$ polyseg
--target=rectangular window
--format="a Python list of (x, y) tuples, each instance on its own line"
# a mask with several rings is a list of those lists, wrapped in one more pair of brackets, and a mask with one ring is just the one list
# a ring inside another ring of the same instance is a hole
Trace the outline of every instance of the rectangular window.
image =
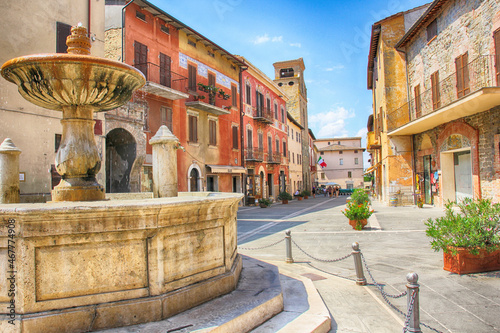
[(71, 25), (60, 22), (56, 22), (56, 31), (57, 29), (56, 38), (56, 53), (67, 53), (67, 48), (66, 41), (67, 37), (71, 34)]
[(148, 76), (148, 68), (147, 64), (148, 54), (148, 50), (147, 46), (139, 42), (135, 41), (134, 42), (134, 67), (141, 71), (145, 76), (147, 80)]
[(281, 108), (281, 120), (284, 124), (285, 122), (285, 117), (284, 108)]
[(295, 163), (295, 155), (292, 151), (292, 162)]
[(262, 133), (258, 133), (258, 146), (259, 150), (263, 150), (263, 135)]
[(160, 30), (165, 33), (168, 34), (170, 34), (170, 30), (169, 29), (166, 25), (162, 24), (160, 26)]
[(208, 85), (210, 86), (214, 86), (215, 88), (216, 84), (216, 79), (214, 74), (210, 73), (208, 73)]
[(271, 156), (273, 152), (272, 142), (272, 140), (271, 136), (268, 136), (268, 152)]
[(283, 141), (283, 156), (286, 157), (287, 157), (287, 153), (286, 155), (287, 149), (286, 143), (287, 142)]
[(136, 10), (136, 18), (137, 18), (145, 22), (146, 22), (146, 16), (145, 14), (141, 12)]
[(197, 70), (196, 67), (188, 64), (188, 89), (191, 91), (195, 92), (197, 89), (196, 84), (197, 86), (196, 78), (197, 74)]
[(198, 142), (197, 131), (197, 116), (191, 115), (188, 116), (189, 126), (189, 141), (193, 143), (197, 143)]
[(251, 105), (251, 87), (248, 83), (246, 86), (246, 104)]
[(432, 100), (433, 104), (433, 110), (434, 110), (440, 107), (440, 98), (439, 79), (439, 72), (437, 71), (431, 75)]
[(238, 95), (237, 91), (237, 87), (233, 85), (231, 85), (231, 91), (232, 105), (233, 107), (237, 107), (238, 105), (238, 101), (237, 99)]
[(193, 41), (188, 39), (188, 45), (192, 46), (196, 48), (196, 42)]
[(421, 101), (420, 89), (420, 85), (418, 85), (414, 87), (415, 105), (415, 110), (416, 118), (419, 118), (421, 115), (422, 110), (421, 109), (422, 106)]
[(271, 113), (272, 112), (271, 107), (271, 101), (268, 97), (268, 99), (266, 99), (266, 104), (267, 112)]
[(281, 78), (288, 77), (292, 77), (294, 76), (294, 72), (293, 68), (285, 68), (280, 70), (280, 76)]
[(358, 150), (354, 150), (354, 153), (357, 154), (358, 152)]
[(430, 42), (436, 35), (437, 37), (437, 19), (434, 19), (427, 27), (427, 42)]
[(215, 146), (217, 143), (217, 130), (216, 132), (217, 126), (217, 122), (214, 120), (211, 119), (207, 122), (209, 122), (209, 145), (211, 145)]
[(239, 143), (238, 132), (238, 128), (237, 126), (233, 126), (232, 129), (233, 148), (234, 149), (238, 149), (239, 146), (238, 141)]
[(167, 55), (160, 53), (160, 84), (167, 87), (171, 87), (171, 58)]
[(247, 132), (247, 147), (251, 149), (253, 146), (253, 134), (251, 129), (248, 129)]
[(320, 151), (320, 155), (324, 155), (324, 154), (323, 150), (321, 153)]
[(324, 180), (325, 178), (325, 174), (323, 173), (321, 173), (321, 179)]
[(279, 153), (280, 149), (280, 143), (279, 139), (276, 139), (275, 141), (276, 149), (276, 153)]
[(278, 106), (276, 103), (274, 106), (274, 118), (277, 120), (279, 120), (278, 115)]
[(343, 165), (343, 159), (341, 159), (343, 158), (339, 159), (339, 165)]
[(352, 172), (350, 171), (348, 171), (348, 178), (352, 178)]
[(495, 66), (496, 78), (497, 86), (499, 86), (500, 84), (500, 29), (499, 29), (494, 32), (494, 36), (495, 54)]
[(357, 158), (354, 159), (354, 164), (357, 165), (359, 164), (359, 159)]
[(339, 151), (339, 154), (343, 154), (343, 151)]
[(457, 96), (458, 98), (462, 97), (466, 95), (470, 92), (469, 85), (469, 81), (468, 58), (468, 51), (466, 53), (460, 56), (455, 59), (456, 70), (457, 90)]
[(172, 133), (173, 131), (173, 124), (172, 117), (173, 119), (172, 110), (173, 109), (163, 106), (160, 108), (161, 116), (161, 124), (167, 126)]

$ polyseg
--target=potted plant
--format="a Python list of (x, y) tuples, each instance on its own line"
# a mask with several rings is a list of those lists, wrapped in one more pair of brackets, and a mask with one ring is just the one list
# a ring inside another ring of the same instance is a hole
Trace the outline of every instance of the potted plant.
[(311, 192), (307, 190), (302, 191), (301, 193), (304, 198), (304, 199), (308, 199), (308, 198), (311, 194)]
[(373, 214), (373, 210), (370, 210), (369, 205), (367, 201), (361, 204), (356, 203), (351, 197), (351, 201), (347, 204), (346, 209), (341, 212), (349, 219), (349, 224), (356, 230), (362, 230), (367, 223), (367, 219)]
[(270, 199), (262, 198), (258, 200), (259, 204), (260, 207), (262, 208), (266, 208), (270, 206), (271, 206), (272, 202)]
[(288, 201), (293, 199), (292, 195), (289, 193), (285, 191), (283, 191), (278, 195), (278, 199), (282, 201), (282, 204), (288, 204)]
[[(431, 238), (431, 247), (436, 251), (443, 250), (444, 269), (453, 273), (464, 274), (500, 270), (500, 204), (493, 204), (487, 199), (474, 200), (467, 198), (458, 204), (447, 202), (445, 216), (434, 219), (428, 219), (426, 223), (427, 228), (426, 235)], [(454, 205), (458, 206), (458, 211), (454, 209)]]
[(365, 202), (370, 203), (370, 200), (368, 194), (364, 190), (360, 189), (355, 189), (357, 190), (354, 190), (350, 197), (350, 201), (352, 201), (359, 205), (365, 203)]
[(296, 193), (295, 196), (296, 197), (298, 201), (302, 201), (303, 200), (303, 196), (302, 192), (298, 192), (300, 193)]

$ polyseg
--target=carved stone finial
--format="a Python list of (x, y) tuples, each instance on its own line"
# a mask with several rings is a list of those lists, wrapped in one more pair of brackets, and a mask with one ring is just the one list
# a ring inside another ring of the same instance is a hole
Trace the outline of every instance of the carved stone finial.
[(66, 41), (67, 49), (67, 53), (74, 54), (90, 55), (91, 42), (86, 28), (79, 23), (78, 25), (71, 28), (71, 35), (68, 36)]

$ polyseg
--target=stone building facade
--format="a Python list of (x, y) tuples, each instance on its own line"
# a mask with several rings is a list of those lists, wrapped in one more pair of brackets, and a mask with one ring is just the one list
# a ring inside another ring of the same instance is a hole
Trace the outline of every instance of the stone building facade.
[[(74, 0), (69, 7), (67, 1), (18, 0), (2, 2), (2, 16), (0, 26), (3, 36), (0, 40), (0, 65), (12, 58), (41, 53), (67, 52), (65, 42), (71, 28), (80, 22), (88, 28), (91, 39), (91, 55), (99, 57), (104, 56), (104, 2), (97, 0)], [(23, 178), (20, 184), (20, 202), (42, 202), (51, 200), (51, 190), (60, 182), (60, 177), (55, 170), (55, 159), (62, 134), (62, 127), (60, 123), (62, 112), (39, 107), (27, 101), (19, 94), (17, 86), (0, 77), (0, 142), (9, 137), (22, 152), (19, 156), (21, 174)], [(96, 141), (101, 157), (103, 152), (104, 140), (99, 131), (104, 118), (103, 113), (95, 113), (93, 118), (97, 119), (96, 130)], [(102, 166), (97, 178), (98, 182), (104, 185), (104, 170)]]
[(372, 167), (368, 168), (368, 173), (372, 172), (374, 176), (374, 195), (380, 200), (387, 203), (395, 193), (402, 193), (399, 198), (404, 199), (404, 203), (413, 203), (412, 154), (412, 146), (411, 137), (391, 137), (387, 135), (388, 124), (387, 111), (397, 109), (407, 100), (407, 92), (405, 58), (394, 47), (404, 34), (419, 17), (428, 6), (423, 6), (405, 12), (401, 12), (374, 23), (372, 27), (370, 50), (368, 60), (368, 70), (367, 83), (368, 89), (372, 90), (373, 104), (373, 115), (369, 117), (367, 143), (367, 149), (371, 156)]
[(428, 204), (442, 205), (447, 201), (459, 201), (465, 198), (490, 198), (496, 202), (500, 201), (498, 186), (498, 136), (500, 132), (500, 123), (498, 113), (500, 102), (500, 92), (498, 75), (500, 47), (500, 4), (496, 1), (441, 1), (435, 0), (394, 47), (405, 55), (406, 62), (408, 99), (397, 108), (388, 111), (388, 136), (393, 137), (410, 137), (413, 147), (413, 175), (415, 192)]
[(273, 64), (275, 71), (275, 81), (285, 92), (289, 98), (287, 105), (287, 111), (303, 128), (301, 132), (301, 137), (305, 140), (301, 140), (302, 172), (302, 179), (303, 189), (311, 191), (312, 187), (311, 178), (308, 136), (308, 120), (307, 97), (307, 91), (304, 76), (305, 65), (303, 59), (299, 59), (277, 62)]
[(303, 159), (302, 152), (302, 139), (303, 127), (288, 113), (287, 117), (288, 119), (288, 137), (289, 175), (290, 173), (289, 182), (289, 189), (290, 194), (294, 194), (297, 190), (300, 192), (304, 190), (302, 160)]

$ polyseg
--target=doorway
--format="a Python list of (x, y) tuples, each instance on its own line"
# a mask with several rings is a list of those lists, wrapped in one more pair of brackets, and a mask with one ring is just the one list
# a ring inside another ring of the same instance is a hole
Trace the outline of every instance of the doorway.
[(432, 204), (432, 200), (431, 181), (431, 155), (427, 155), (423, 157), (424, 182), (424, 203), (427, 204)]
[(267, 177), (267, 184), (268, 198), (269, 198), (273, 196), (273, 174), (268, 174)]
[(130, 192), (130, 173), (134, 162), (136, 158), (136, 143), (134, 137), (129, 132), (122, 128), (115, 128), (106, 135), (106, 193), (125, 193)]
[(456, 202), (458, 203), (462, 201), (466, 198), (473, 198), (472, 180), (472, 176), (471, 155), (470, 151), (464, 151), (462, 152), (457, 152), (453, 153), (454, 162), (455, 182), (455, 192)]

